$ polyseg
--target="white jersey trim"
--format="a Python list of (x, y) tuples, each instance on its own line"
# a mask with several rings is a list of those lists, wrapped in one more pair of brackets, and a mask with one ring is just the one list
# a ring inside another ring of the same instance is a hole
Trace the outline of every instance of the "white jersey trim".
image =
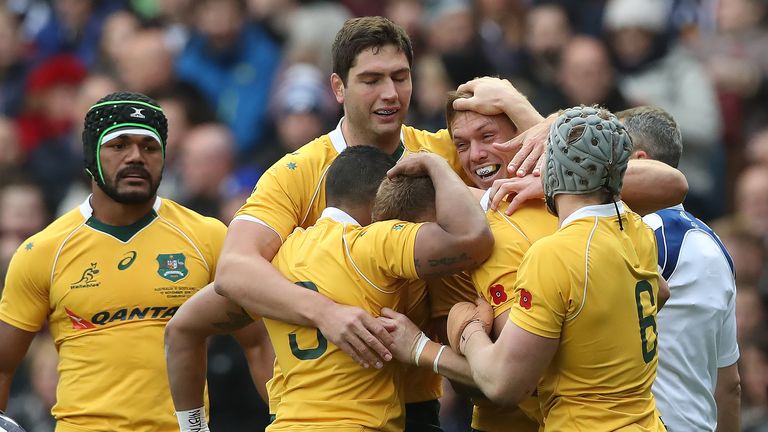
[(257, 223), (266, 227), (273, 231), (277, 235), (280, 240), (281, 244), (284, 243), (284, 240), (277, 230), (276, 230), (267, 223), (260, 219), (253, 216), (247, 215), (239, 215), (235, 217), (234, 216), (233, 220), (239, 220)]
[(579, 307), (571, 317), (567, 317), (564, 321), (570, 321), (576, 318), (580, 313), (583, 309), (586, 299), (589, 280), (589, 253), (590, 249), (591, 241), (599, 223), (599, 217), (594, 217), (594, 224), (589, 236), (586, 244), (585, 255), (585, 278), (583, 290), (581, 303)]
[[(562, 221), (561, 228), (578, 219), (590, 217), (594, 216), (599, 217), (609, 217), (616, 216), (617, 213), (613, 203), (609, 204), (593, 205), (582, 207), (574, 212)], [(622, 201), (617, 201), (616, 205), (619, 214), (623, 215), (626, 212)]]

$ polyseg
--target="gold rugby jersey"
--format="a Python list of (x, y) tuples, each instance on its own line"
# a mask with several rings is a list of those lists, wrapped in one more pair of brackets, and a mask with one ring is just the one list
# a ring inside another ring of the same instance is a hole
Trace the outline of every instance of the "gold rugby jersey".
[[(401, 431), (404, 425), (404, 401), (402, 397), (402, 368), (395, 362), (387, 362), (382, 369), (364, 368), (324, 337), (318, 329), (299, 326), (264, 318), (282, 376), (282, 387), (275, 420), (266, 430), (273, 431), (323, 429), (345, 431), (360, 430)], [(403, 312), (406, 308), (407, 289), (418, 276), (414, 260), (414, 248), (417, 231), (421, 225), (399, 221), (384, 221), (361, 227), (351, 216), (340, 210), (332, 207), (325, 210), (321, 219), (311, 228), (295, 230), (278, 251), (273, 263), (289, 280), (307, 289), (319, 292), (338, 303), (357, 306), (377, 317), (385, 306)]]
[(163, 341), (165, 325), (184, 301), (214, 279), (214, 272), (227, 227), (215, 219), (204, 217), (169, 200), (157, 198), (152, 212), (131, 226), (108, 226), (95, 219), (88, 200), (24, 242), (12, 258), (0, 306), (0, 320), (23, 330), (37, 332), (47, 321), (59, 354), (57, 400), (52, 412), (57, 420), (56, 432), (109, 431), (179, 431), (168, 383)]
[(664, 431), (651, 390), (657, 367), (656, 324), (658, 289), (657, 253), (654, 233), (636, 213), (626, 211), (619, 202), (623, 228), (619, 227), (617, 212), (612, 203), (581, 208), (565, 219), (557, 232), (534, 243), (525, 256), (519, 270), (509, 319), (524, 330), (546, 338), (559, 338), (559, 348), (539, 383), (538, 392), (545, 421), (545, 431), (613, 430)]

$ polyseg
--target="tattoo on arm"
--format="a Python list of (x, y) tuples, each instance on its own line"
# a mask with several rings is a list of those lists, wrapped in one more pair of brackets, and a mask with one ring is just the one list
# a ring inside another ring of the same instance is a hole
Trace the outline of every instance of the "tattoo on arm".
[(226, 313), (229, 320), (226, 321), (215, 322), (211, 324), (216, 328), (220, 330), (229, 331), (233, 331), (241, 329), (249, 324), (254, 321), (252, 320), (242, 307), (239, 312), (226, 311)]
[(461, 255), (455, 256), (450, 256), (442, 257), (438, 259), (432, 259), (428, 260), (429, 266), (433, 268), (436, 267), (456, 265), (456, 264), (470, 260), (466, 253), (462, 253)]

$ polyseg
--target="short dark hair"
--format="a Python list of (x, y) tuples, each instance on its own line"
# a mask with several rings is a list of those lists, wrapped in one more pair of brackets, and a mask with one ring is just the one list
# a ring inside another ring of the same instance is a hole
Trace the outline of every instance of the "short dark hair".
[(387, 171), (395, 166), (395, 160), (389, 155), (375, 147), (362, 145), (349, 147), (342, 151), (329, 167), (325, 187), (327, 205), (335, 207), (369, 205), (373, 203), (379, 186), (386, 175)]
[(396, 176), (384, 180), (378, 190), (372, 214), (372, 221), (379, 221), (397, 219), (413, 222), (425, 222), (434, 213), (435, 205), (435, 191), (433, 183), (430, 177)]
[(332, 46), (332, 66), (333, 72), (340, 76), (341, 80), (346, 83), (349, 71), (355, 64), (358, 54), (367, 49), (373, 48), (375, 52), (387, 45), (393, 45), (406, 55), (409, 65), (413, 66), (413, 52), (411, 40), (403, 28), (386, 18), (378, 16), (352, 18), (346, 21), (344, 25), (337, 34)]
[(641, 150), (645, 151), (649, 158), (665, 163), (675, 168), (678, 167), (682, 151), (682, 137), (680, 129), (671, 114), (658, 107), (652, 106), (642, 106), (615, 113), (631, 136), (634, 147), (634, 151)]

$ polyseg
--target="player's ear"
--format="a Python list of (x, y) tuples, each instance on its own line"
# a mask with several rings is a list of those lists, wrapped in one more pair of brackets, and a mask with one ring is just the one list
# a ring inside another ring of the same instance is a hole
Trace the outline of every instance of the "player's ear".
[(331, 86), (335, 97), (338, 103), (343, 104), (344, 102), (344, 84), (341, 78), (338, 74), (334, 73), (330, 76)]

